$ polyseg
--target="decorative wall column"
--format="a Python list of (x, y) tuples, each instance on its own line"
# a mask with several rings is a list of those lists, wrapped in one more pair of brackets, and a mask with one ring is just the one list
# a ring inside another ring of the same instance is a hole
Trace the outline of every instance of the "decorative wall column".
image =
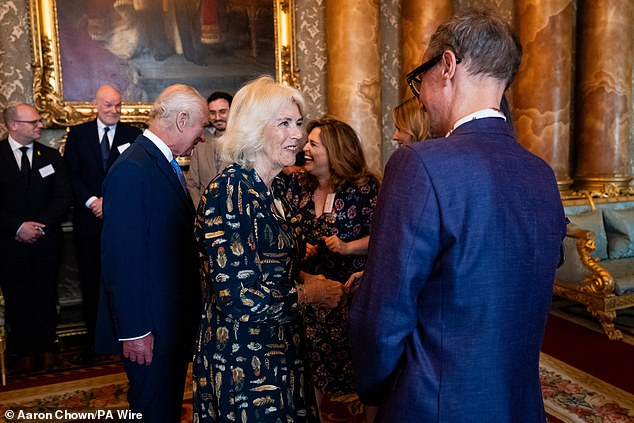
[(325, 17), (327, 30), (326, 40), (327, 46), (327, 98), (328, 112), (351, 125), (360, 136), (369, 166), (376, 171), (381, 170), (381, 136), (380, 39), (380, 19), (379, 0), (369, 0), (345, 1), (327, 0)]
[(422, 63), (422, 59), (430, 40), (431, 36), (435, 31), (439, 25), (448, 20), (453, 14), (452, 0), (437, 0), (430, 2), (425, 2), (418, 0), (402, 0), (401, 7), (401, 26), (400, 30), (401, 42), (402, 79), (399, 84), (400, 88), (400, 95), (401, 99), (409, 98), (411, 95), (409, 88), (405, 80), (405, 75)]
[(578, 13), (577, 76), (576, 98), (577, 110), (575, 121), (575, 146), (576, 150), (575, 173), (575, 186), (581, 189), (605, 189), (612, 185), (619, 187), (627, 185), (631, 179), (630, 154), (633, 39), (633, 4), (631, 0), (604, 0), (599, 2), (580, 0)]
[(514, 83), (513, 112), (515, 128), (519, 141), (528, 149), (548, 162), (554, 170), (560, 189), (567, 190), (572, 183), (570, 166), (572, 83), (572, 65), (574, 5), (572, 0), (517, 0), (517, 30), (523, 49), (522, 63)]

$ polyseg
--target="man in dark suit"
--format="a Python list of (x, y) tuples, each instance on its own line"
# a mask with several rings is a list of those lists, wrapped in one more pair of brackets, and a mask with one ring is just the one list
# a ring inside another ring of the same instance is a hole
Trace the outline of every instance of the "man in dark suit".
[(102, 226), (102, 186), (106, 173), (119, 156), (141, 133), (140, 129), (119, 121), (121, 114), (121, 95), (117, 89), (105, 84), (98, 89), (93, 104), (97, 112), (97, 119), (72, 127), (69, 131), (64, 151), (64, 157), (70, 175), (73, 191), (73, 235), (83, 298), (83, 314), (89, 340), (89, 346), (82, 356), (85, 362), (94, 359), (94, 336), (101, 272), (100, 241)]
[(490, 14), (476, 12), (454, 18), (437, 29), (426, 52), (424, 64), (407, 76), (429, 117), (433, 139), (398, 149), (389, 160), (374, 216), (367, 266), (350, 310), (349, 325), (355, 368), (355, 378), (362, 401), (380, 406), (375, 422), (447, 421), (542, 422), (546, 421), (539, 380), (539, 354), (551, 302), (553, 283), (566, 224), (553, 169), (518, 143), (499, 108), (504, 91), (512, 81), (521, 61), (521, 46), (505, 22)]
[(174, 156), (188, 154), (202, 136), (207, 119), (207, 104), (197, 91), (189, 86), (177, 84), (169, 87), (157, 98), (150, 113), (149, 127), (116, 162), (106, 176), (103, 192), (104, 204), (103, 209), (102, 254), (103, 276), (97, 324), (96, 346), (98, 351), (110, 354), (122, 354), (130, 385), (128, 396), (131, 410), (142, 413), (146, 421), (179, 422), (187, 365), (192, 356), (192, 348), (201, 308), (198, 263), (193, 235), (194, 207)]
[[(7, 319), (10, 327), (9, 344), (19, 356), (19, 367), (21, 371), (29, 371), (36, 365), (49, 367), (55, 364), (57, 278), (63, 237), (61, 225), (69, 209), (72, 195), (66, 169), (58, 151), (33, 141), (39, 139), (43, 125), (39, 114), (33, 106), (23, 103), (7, 107), (4, 113), (4, 120), (9, 134), (8, 138), (0, 142), (0, 278), (2, 290), (6, 301)], [(40, 363), (34, 363), (34, 359), (39, 359)]]

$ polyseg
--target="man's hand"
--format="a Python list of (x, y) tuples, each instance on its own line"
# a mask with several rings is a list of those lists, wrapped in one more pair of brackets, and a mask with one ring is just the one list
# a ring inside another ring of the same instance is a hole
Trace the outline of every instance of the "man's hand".
[(102, 218), (102, 201), (103, 201), (102, 197), (100, 197), (96, 199), (90, 204), (90, 208), (94, 215), (98, 218)]
[(45, 232), (44, 229), (46, 225), (39, 222), (31, 221), (23, 222), (18, 231), (16, 235), (15, 240), (22, 243), (35, 243), (40, 237), (44, 236)]
[(304, 290), (305, 294), (304, 301), (308, 304), (316, 308), (324, 308), (331, 309), (336, 307), (345, 301), (345, 295), (344, 288), (342, 283), (325, 278), (322, 274), (318, 275), (304, 274)]
[(350, 294), (354, 293), (357, 289), (359, 285), (359, 282), (364, 273), (363, 271), (359, 271), (354, 273), (348, 278), (348, 279), (344, 285), (344, 287), (348, 292)]
[(153, 356), (153, 351), (154, 337), (151, 333), (145, 337), (133, 340), (122, 341), (123, 347), (123, 353), (124, 357), (135, 363), (141, 365), (145, 364), (150, 366)]

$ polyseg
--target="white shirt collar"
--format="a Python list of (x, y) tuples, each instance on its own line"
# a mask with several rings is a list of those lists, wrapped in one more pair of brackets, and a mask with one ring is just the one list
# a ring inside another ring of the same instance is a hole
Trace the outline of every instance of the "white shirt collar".
[(474, 120), (485, 118), (501, 118), (506, 120), (505, 116), (499, 109), (491, 108), (487, 108), (471, 113), (456, 121), (451, 129), (445, 136), (446, 137), (450, 136), (458, 127), (467, 122)]
[(109, 127), (111, 129), (110, 133), (114, 133), (116, 129), (117, 124), (109, 125), (104, 124), (101, 120), (97, 118), (97, 122), (98, 130), (100, 134), (103, 133), (105, 127)]
[[(9, 143), (11, 147), (11, 150), (15, 152), (15, 151), (19, 151), (18, 149), (23, 146), (23, 145), (14, 140), (9, 134), (8, 139)], [(30, 149), (32, 149), (33, 145), (33, 142), (30, 143), (25, 146), (28, 147)]]
[(144, 129), (143, 135), (155, 144), (163, 154), (170, 163), (174, 158), (173, 154), (167, 145), (155, 134), (148, 129)]

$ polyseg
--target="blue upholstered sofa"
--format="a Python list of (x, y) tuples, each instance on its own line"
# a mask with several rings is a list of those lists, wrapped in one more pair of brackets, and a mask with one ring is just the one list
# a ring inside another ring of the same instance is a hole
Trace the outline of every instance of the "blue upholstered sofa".
[(614, 326), (617, 310), (634, 307), (634, 195), (605, 198), (593, 198), (589, 195), (582, 199), (564, 200), (564, 207), (570, 222), (564, 244), (566, 260), (557, 272), (554, 289), (554, 294), (586, 305), (589, 312), (599, 321), (608, 337), (613, 340), (622, 340), (622, 333)]

